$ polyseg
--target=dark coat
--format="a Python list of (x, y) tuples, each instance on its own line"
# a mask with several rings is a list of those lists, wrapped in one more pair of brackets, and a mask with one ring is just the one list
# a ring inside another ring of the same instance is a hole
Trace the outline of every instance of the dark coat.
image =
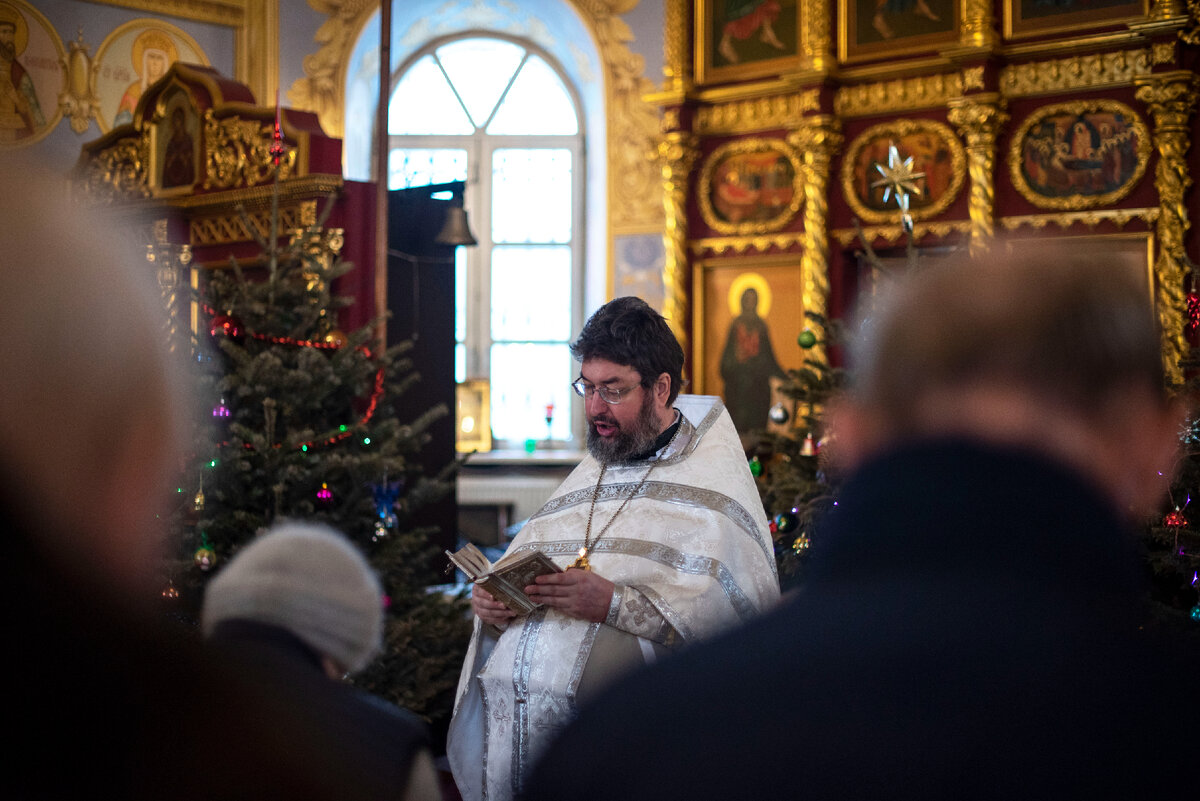
[[(114, 589), (111, 578), (91, 568), (82, 555), (76, 568), (49, 553), (44, 544), (51, 539), (41, 523), (19, 518), (5, 496), (13, 485), (0, 479), (0, 529), (5, 535), (5, 553), (0, 562), (0, 586), (10, 675), (5, 684), (3, 710), (8, 730), (15, 734), (0, 795), (21, 801), (100, 797), (130, 801), (369, 801), (400, 797), (406, 772), (405, 749), (421, 740), (417, 725), (377, 723), (400, 716), (364, 711), (369, 704), (357, 699), (338, 706), (326, 698), (352, 691), (322, 677), (329, 690), (301, 693), (306, 673), (298, 667), (270, 688), (249, 679), (247, 668), (201, 646), (198, 635), (164, 624), (158, 598), (131, 598)], [(347, 720), (328, 730), (313, 725), (312, 708), (332, 716), (336, 708)], [(375, 749), (386, 749), (393, 757), (387, 765)], [(350, 726), (362, 726), (361, 733), (345, 736)], [(368, 737), (379, 737), (368, 749), (361, 744)]]
[(245, 671), (247, 680), (262, 686), (265, 692), (273, 688), (286, 688), (288, 696), (297, 700), (296, 717), (306, 726), (321, 733), (335, 743), (355, 775), (367, 777), (377, 789), (377, 798), (401, 798), (407, 785), (411, 764), (418, 750), (429, 747), (427, 725), (415, 715), (343, 681), (332, 680), (323, 672), (318, 655), (286, 629), (244, 620), (227, 620), (218, 624), (209, 638), (211, 645)]
[(896, 450), (863, 467), (842, 489), (838, 506), (816, 538), (806, 585), (779, 609), (724, 638), (699, 646), (619, 683), (587, 709), (551, 748), (529, 781), (527, 799), (830, 799), (1023, 799), (1195, 797), (1200, 736), (1190, 700), (1200, 663), (1195, 640), (1168, 641), (1144, 626), (1141, 568), (1130, 537), (1106, 497), (1073, 473), (1036, 455), (956, 441), (937, 441)]

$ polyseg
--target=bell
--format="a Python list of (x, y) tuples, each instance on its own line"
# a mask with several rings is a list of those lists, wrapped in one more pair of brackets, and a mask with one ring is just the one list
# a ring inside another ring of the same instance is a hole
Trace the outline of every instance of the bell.
[(456, 246), (463, 245), (477, 245), (477, 240), (469, 229), (466, 209), (459, 206), (448, 206), (444, 224), (434, 241), (440, 244)]

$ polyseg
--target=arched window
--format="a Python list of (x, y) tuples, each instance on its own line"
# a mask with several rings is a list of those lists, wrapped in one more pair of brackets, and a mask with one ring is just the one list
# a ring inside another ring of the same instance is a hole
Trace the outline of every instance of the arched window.
[(570, 383), (575, 375), (568, 343), (581, 324), (584, 199), (584, 127), (579, 97), (552, 58), (530, 42), (487, 35), (473, 34), (436, 41), (413, 55), (394, 75), (388, 109), (388, 187), (394, 189), (465, 180), (465, 202), (479, 246), (456, 251), (456, 379), (485, 378), (491, 382), (491, 426), (500, 446), (519, 447), (528, 440), (572, 438)]

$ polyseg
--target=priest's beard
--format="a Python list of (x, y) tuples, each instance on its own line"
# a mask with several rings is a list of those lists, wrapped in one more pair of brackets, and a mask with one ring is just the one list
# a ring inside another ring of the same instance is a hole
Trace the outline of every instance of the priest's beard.
[[(587, 447), (592, 456), (602, 463), (626, 461), (635, 456), (650, 450), (660, 433), (657, 417), (654, 412), (654, 399), (650, 392), (644, 392), (642, 405), (634, 422), (620, 425), (608, 410), (588, 422)], [(617, 434), (607, 439), (599, 435), (594, 424), (594, 419), (601, 419), (619, 427)]]

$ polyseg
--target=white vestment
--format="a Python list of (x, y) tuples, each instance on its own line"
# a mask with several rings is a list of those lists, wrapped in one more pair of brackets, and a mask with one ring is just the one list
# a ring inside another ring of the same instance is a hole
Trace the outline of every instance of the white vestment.
[[(778, 601), (779, 587), (772, 543), (762, 505), (732, 421), (719, 398), (680, 395), (674, 405), (682, 414), (681, 428), (671, 443), (649, 460), (609, 465), (596, 501), (591, 536), (600, 531), (630, 494), (637, 493), (593, 546), (589, 555), (592, 571), (618, 585), (606, 623), (582, 621), (545, 607), (511, 622), (502, 633), (477, 621), (460, 679), (448, 741), (448, 758), (464, 801), (506, 801), (519, 792), (522, 780), (553, 735), (573, 717), (578, 703), (621, 672), (650, 661), (675, 646), (703, 639), (762, 612)], [(515, 537), (505, 556), (540, 549), (562, 568), (571, 565), (583, 543), (601, 465), (589, 454)], [(657, 463), (645, 483), (638, 487), (650, 464)]]

